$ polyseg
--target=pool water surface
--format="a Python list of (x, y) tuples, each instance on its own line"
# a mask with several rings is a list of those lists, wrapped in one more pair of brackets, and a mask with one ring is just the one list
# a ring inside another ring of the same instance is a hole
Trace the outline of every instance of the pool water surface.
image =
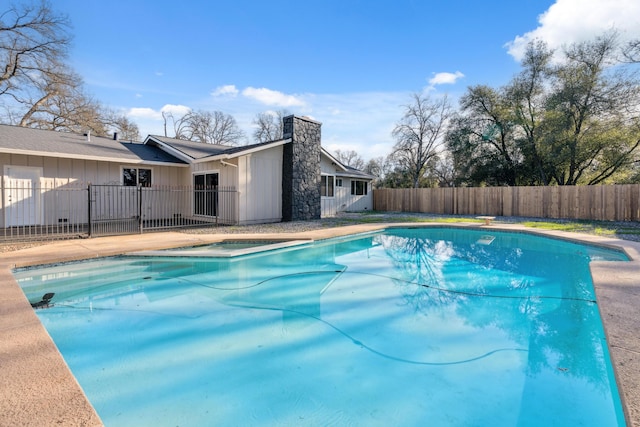
[(417, 426), (455, 426), (624, 425), (624, 419), (588, 267), (591, 260), (626, 260), (620, 252), (523, 234), (442, 228), (409, 228), (324, 241), (230, 258), (175, 256), (127, 256), (17, 270), (13, 273), (29, 299), (36, 302), (46, 292), (55, 292), (51, 307), (36, 312), (106, 426), (294, 425)]

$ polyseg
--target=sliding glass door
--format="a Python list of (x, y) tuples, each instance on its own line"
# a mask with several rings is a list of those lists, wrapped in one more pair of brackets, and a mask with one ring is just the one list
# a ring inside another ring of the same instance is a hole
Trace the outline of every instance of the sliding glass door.
[(194, 175), (194, 214), (213, 217), (217, 216), (218, 208), (218, 189), (219, 177), (218, 173), (203, 173)]

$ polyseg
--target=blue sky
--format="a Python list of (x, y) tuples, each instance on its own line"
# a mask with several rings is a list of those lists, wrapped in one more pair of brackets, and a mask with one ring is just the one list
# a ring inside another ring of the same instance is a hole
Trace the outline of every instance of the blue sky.
[(624, 38), (640, 38), (640, 2), (636, 0), (451, 0), (447, 2), (420, 0), (377, 1), (373, 0), (273, 1), (266, 2), (241, 0), (223, 1), (112, 0), (107, 3), (94, 1), (55, 0), (53, 9), (70, 17), (74, 39), (70, 55), (71, 66), (84, 78), (89, 93), (102, 103), (130, 117), (140, 128), (142, 135), (163, 133), (162, 110), (178, 116), (189, 110), (218, 110), (232, 115), (251, 139), (252, 121), (258, 113), (285, 109), (293, 114), (309, 116), (323, 123), (323, 145), (330, 150), (356, 150), (365, 159), (389, 154), (394, 143), (390, 133), (413, 92), (426, 92), (434, 97), (446, 94), (455, 102), (469, 85), (486, 84), (496, 87), (506, 84), (519, 69), (518, 59), (524, 45), (535, 36), (554, 46), (591, 38), (610, 28), (617, 28)]

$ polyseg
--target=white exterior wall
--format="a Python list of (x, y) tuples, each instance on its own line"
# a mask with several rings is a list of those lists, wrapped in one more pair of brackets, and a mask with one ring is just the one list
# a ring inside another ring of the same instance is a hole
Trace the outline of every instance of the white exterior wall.
[(249, 154), (238, 158), (238, 179), (240, 224), (247, 224), (277, 222), (282, 221), (282, 168), (283, 154), (282, 145), (269, 149)]
[[(87, 222), (87, 196), (86, 192), (88, 184), (122, 184), (122, 167), (152, 169), (152, 182), (154, 186), (159, 185), (163, 186), (188, 184), (183, 180), (188, 174), (189, 167), (173, 166), (161, 166), (87, 160), (0, 153), (0, 169), (3, 173), (0, 224), (6, 226), (15, 224), (9, 224), (6, 215), (11, 208), (9, 199), (16, 196), (33, 198), (33, 202), (24, 201), (26, 208), (36, 210), (28, 216), (33, 216), (33, 223), (30, 218), (26, 222), (36, 224), (54, 224), (61, 220), (70, 223)], [(25, 183), (10, 183), (6, 173), (12, 169), (26, 168), (37, 173), (39, 180), (33, 185), (39, 189), (27, 195), (24, 191), (11, 190), (15, 195), (9, 195), (8, 187), (21, 186)], [(52, 189), (61, 190), (55, 192), (47, 191)], [(25, 212), (18, 212), (20, 216)]]
[(373, 206), (371, 183), (368, 182), (368, 195), (351, 195), (351, 183), (352, 179), (362, 181), (363, 179), (354, 178), (343, 176), (345, 172), (332, 163), (327, 157), (322, 156), (321, 161), (321, 174), (334, 176), (334, 185), (337, 179), (342, 179), (342, 187), (334, 186), (334, 197), (327, 197), (323, 196), (321, 199), (322, 213), (322, 217), (328, 217), (335, 216), (338, 212), (372, 210)]
[(119, 163), (113, 162), (102, 162), (91, 160), (72, 159), (0, 153), (0, 167), (9, 166), (25, 166), (42, 168), (42, 184), (53, 184), (57, 186), (66, 185), (74, 183), (85, 185), (89, 183), (96, 184), (120, 184), (122, 180), (122, 167), (152, 169), (152, 185), (188, 185), (182, 181), (184, 172), (188, 171), (188, 166), (164, 166), (133, 164), (124, 162)]

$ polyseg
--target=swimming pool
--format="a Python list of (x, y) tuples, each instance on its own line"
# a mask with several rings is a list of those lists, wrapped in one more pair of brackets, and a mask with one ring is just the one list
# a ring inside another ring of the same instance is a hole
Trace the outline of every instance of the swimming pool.
[(38, 299), (44, 292), (55, 292), (53, 307), (37, 312), (106, 425), (201, 425), (576, 425), (624, 425), (623, 417), (588, 270), (589, 259), (621, 260), (623, 253), (520, 234), (438, 228), (423, 229), (390, 229), (383, 233), (321, 242), (303, 247), (227, 259), (180, 257), (122, 257), (17, 271), (15, 275), (30, 300)]

